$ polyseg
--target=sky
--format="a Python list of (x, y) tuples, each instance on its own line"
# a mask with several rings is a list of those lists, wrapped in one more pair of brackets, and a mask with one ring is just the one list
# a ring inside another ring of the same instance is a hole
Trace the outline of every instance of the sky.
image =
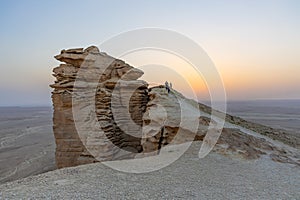
[[(300, 1), (282, 0), (257, 0), (249, 1), (235, 0), (201, 1), (197, 0), (191, 1), (162, 0), (140, 1), (136, 0), (84, 1), (73, 1), (69, 0), (61, 1), (42, 1), (0, 0), (0, 7), (0, 56), (1, 60), (0, 69), (0, 106), (16, 106), (51, 105), (51, 89), (49, 85), (54, 81), (51, 70), (59, 64), (53, 56), (59, 54), (60, 50), (77, 47), (87, 47), (91, 45), (97, 45), (117, 34), (135, 29), (147, 27), (155, 27), (175, 31), (188, 37), (202, 47), (214, 63), (222, 78), (228, 100), (282, 99), (300, 99)], [(190, 77), (188, 81), (200, 99), (208, 97), (204, 91), (203, 81)], [(183, 83), (176, 79), (173, 72), (168, 79), (174, 81), (174, 87), (184, 93), (188, 93)], [(146, 75), (147, 81), (159, 81), (156, 76)], [(134, 56), (128, 56), (128, 60), (124, 59), (131, 64), (135, 62)], [(173, 65), (179, 65), (180, 61), (176, 63), (173, 59)], [(155, 71), (160, 69), (158, 65)]]

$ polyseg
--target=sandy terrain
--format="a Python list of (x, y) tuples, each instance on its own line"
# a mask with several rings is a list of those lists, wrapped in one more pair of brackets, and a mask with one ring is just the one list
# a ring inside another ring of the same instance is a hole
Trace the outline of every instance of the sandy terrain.
[(55, 169), (55, 162), (54, 157), (55, 149), (54, 138), (52, 130), (52, 109), (49, 107), (43, 108), (39, 107), (33, 108), (8, 107), (6, 108), (0, 108), (0, 153), (0, 183), (21, 178)]

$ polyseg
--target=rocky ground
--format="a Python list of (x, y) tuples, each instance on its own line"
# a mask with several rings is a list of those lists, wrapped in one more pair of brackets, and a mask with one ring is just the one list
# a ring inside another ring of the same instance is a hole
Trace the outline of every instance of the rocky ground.
[[(114, 170), (100, 163), (91, 164), (57, 170), (43, 174), (4, 184), (0, 186), (0, 198), (5, 199), (117, 199), (298, 199), (300, 195), (300, 178), (299, 167), (289, 164), (284, 164), (272, 161), (267, 157), (262, 157), (256, 160), (243, 160), (230, 158), (213, 152), (203, 159), (199, 159), (197, 155), (200, 147), (200, 142), (195, 142), (187, 152), (179, 159), (174, 163), (160, 170), (143, 174), (138, 174), (126, 173)], [(177, 152), (175, 147), (168, 152), (168, 156), (172, 156)]]

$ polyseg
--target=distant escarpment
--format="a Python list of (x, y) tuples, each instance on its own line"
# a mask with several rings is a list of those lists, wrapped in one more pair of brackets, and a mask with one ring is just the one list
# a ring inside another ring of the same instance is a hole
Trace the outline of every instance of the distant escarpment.
[[(56, 164), (58, 168), (73, 166), (95, 162), (134, 158), (138, 155), (149, 154), (153, 155), (159, 154), (161, 148), (167, 145), (178, 144), (196, 140), (203, 141), (211, 124), (217, 123), (209, 115), (212, 109), (185, 97), (172, 88), (169, 94), (164, 86), (157, 86), (149, 89), (147, 82), (138, 79), (143, 75), (142, 71), (133, 67), (121, 60), (112, 57), (100, 51), (97, 47), (92, 46), (85, 49), (81, 48), (64, 50), (54, 58), (64, 63), (53, 69), (55, 81), (51, 86), (53, 88), (52, 97), (54, 111), (53, 118), (53, 128), (56, 144)], [(227, 121), (214, 151), (227, 156), (245, 159), (256, 159), (263, 155), (267, 155), (274, 161), (299, 164), (299, 155), (283, 144), (279, 145), (272, 140), (259, 135), (260, 131), (254, 130), (253, 126), (249, 127), (245, 121), (237, 122), (235, 117), (227, 116)], [(248, 129), (256, 131), (258, 135), (249, 134)]]

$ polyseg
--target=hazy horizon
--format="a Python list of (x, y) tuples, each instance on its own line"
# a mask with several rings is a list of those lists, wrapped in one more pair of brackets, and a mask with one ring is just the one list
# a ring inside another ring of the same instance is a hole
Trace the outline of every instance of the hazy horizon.
[[(252, 99), (248, 100), (227, 100), (227, 103), (232, 103), (236, 102), (241, 103), (251, 103), (260, 102), (264, 103), (271, 102), (277, 103), (276, 102), (286, 103), (291, 102), (295, 103), (295, 102), (300, 104), (300, 99)], [(27, 108), (44, 107), (52, 107), (52, 103), (48, 103), (50, 104), (27, 104), (9, 105), (0, 105), (0, 108), (14, 107)], [(210, 101), (203, 100), (198, 102), (203, 103), (209, 106), (209, 103)], [(222, 101), (215, 101), (217, 103)], [(266, 104), (265, 104), (265, 105), (269, 106)]]
[[(122, 32), (145, 27), (155, 27), (172, 30), (191, 38), (205, 50), (216, 66), (223, 80), (227, 96), (230, 101), (265, 99), (300, 99), (299, 87), (300, 83), (300, 54), (300, 2), (295, 0), (237, 1), (163, 1), (156, 0), (151, 2), (129, 1), (89, 1), (85, 2), (51, 1), (47, 2), (27, 1), (1, 1), (0, 26), (1, 24), (0, 39), (2, 46), (1, 53), (0, 98), (0, 106), (32, 106), (36, 105), (51, 106), (51, 89), (49, 85), (55, 80), (52, 76), (52, 69), (60, 64), (52, 57), (64, 49), (82, 47), (86, 48), (91, 45), (98, 45), (109, 38)], [(188, 80), (200, 99), (205, 101), (208, 96), (202, 81), (190, 76)], [(170, 75), (166, 80), (174, 81), (175, 88), (190, 98), (189, 88), (176, 81), (176, 77)], [(183, 67), (180, 62), (172, 59), (170, 65)], [(147, 80), (155, 79), (155, 75), (148, 75)], [(125, 61), (132, 63), (132, 58), (128, 57)], [(100, 50), (106, 52), (105, 48)], [(140, 59), (141, 63), (146, 61)]]

